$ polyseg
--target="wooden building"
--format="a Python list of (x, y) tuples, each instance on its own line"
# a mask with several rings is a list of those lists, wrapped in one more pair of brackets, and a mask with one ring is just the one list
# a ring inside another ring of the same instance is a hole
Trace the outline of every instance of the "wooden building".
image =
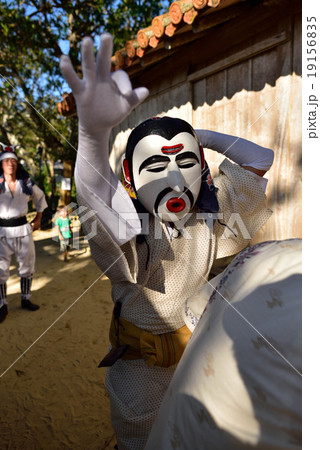
[[(181, 1), (171, 3), (170, 11), (155, 19), (148, 29), (139, 31), (136, 41), (128, 42), (126, 48), (116, 53), (113, 58), (114, 67), (126, 70), (134, 87), (147, 86), (151, 95), (124, 122), (113, 130), (111, 163), (118, 174), (121, 159), (130, 130), (149, 117), (166, 115), (183, 118), (192, 124), (194, 128), (205, 128), (242, 137), (274, 150), (275, 154), (274, 164), (267, 176), (269, 180), (267, 191), (269, 206), (275, 213), (262, 230), (255, 236), (254, 241), (300, 237), (302, 224), (301, 209), (301, 150), (302, 146), (301, 115), (302, 110), (301, 49), (301, 0), (242, 0)], [(218, 153), (207, 150), (206, 156), (214, 175), (223, 159)]]

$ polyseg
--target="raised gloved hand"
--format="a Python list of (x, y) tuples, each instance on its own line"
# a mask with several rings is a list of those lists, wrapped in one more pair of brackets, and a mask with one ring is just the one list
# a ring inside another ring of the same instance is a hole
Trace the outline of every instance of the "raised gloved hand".
[(63, 55), (60, 60), (60, 69), (65, 79), (71, 88), (76, 101), (79, 120), (79, 129), (86, 134), (94, 136), (115, 126), (127, 117), (132, 110), (148, 96), (148, 91), (145, 87), (138, 88), (133, 90), (128, 76), (124, 71), (120, 70), (110, 73), (112, 51), (113, 49), (113, 37), (108, 33), (102, 33), (100, 46), (96, 62), (94, 57), (93, 40), (87, 37), (83, 39), (81, 44), (82, 66), (83, 79), (80, 79), (76, 73), (68, 56)]
[(60, 69), (65, 79), (71, 88), (76, 101), (79, 124), (79, 138), (75, 171), (75, 179), (78, 193), (91, 205), (92, 201), (92, 195), (101, 199), (107, 205), (111, 207), (111, 201), (117, 191), (119, 182), (116, 178), (111, 169), (109, 161), (109, 138), (111, 129), (127, 117), (133, 109), (147, 97), (149, 91), (145, 88), (132, 89), (131, 83), (127, 74), (123, 71), (119, 70), (111, 73), (111, 58), (113, 47), (113, 38), (109, 33), (101, 34), (100, 45), (96, 61), (95, 59), (92, 39), (87, 37), (83, 39), (81, 44), (82, 66), (82, 78), (78, 77), (68, 56), (63, 55), (60, 60)]

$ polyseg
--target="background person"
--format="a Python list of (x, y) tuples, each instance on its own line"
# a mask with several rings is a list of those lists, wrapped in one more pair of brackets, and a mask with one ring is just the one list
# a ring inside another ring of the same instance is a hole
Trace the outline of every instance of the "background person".
[[(35, 248), (32, 236), (32, 232), (40, 228), (42, 213), (47, 206), (44, 193), (30, 178), (29, 174), (23, 169), (22, 165), (18, 162), (18, 158), (13, 146), (2, 144), (2, 151), (0, 157), (1, 168), (0, 173), (0, 323), (4, 320), (8, 313), (6, 294), (6, 283), (10, 273), (10, 264), (12, 255), (15, 255), (18, 266), (18, 274), (21, 280), (21, 307), (30, 311), (38, 310), (39, 306), (31, 302), (31, 289), (32, 279), (35, 268)], [(27, 222), (26, 215), (28, 211), (28, 203), (31, 198), (34, 202), (37, 212), (36, 216), (31, 224)]]
[(60, 251), (63, 253), (65, 262), (68, 261), (68, 252), (70, 245), (70, 240), (72, 236), (71, 229), (71, 221), (68, 215), (68, 209), (65, 205), (61, 205), (57, 208), (59, 215), (55, 221), (55, 224), (58, 230), (59, 239), (60, 245)]

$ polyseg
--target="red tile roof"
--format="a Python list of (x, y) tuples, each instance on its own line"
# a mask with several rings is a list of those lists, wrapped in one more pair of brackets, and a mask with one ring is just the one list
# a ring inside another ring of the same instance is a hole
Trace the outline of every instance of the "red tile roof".
[[(162, 44), (161, 49), (164, 46), (170, 48), (170, 43), (167, 38), (173, 38), (174, 43), (175, 34), (183, 33), (186, 26), (189, 31), (191, 25), (196, 26), (197, 18), (206, 14), (213, 8), (217, 8), (222, 3), (224, 7), (239, 2), (239, 0), (178, 0), (170, 4), (169, 11), (159, 16), (155, 17), (152, 21), (151, 26), (139, 30), (135, 39), (126, 42), (125, 47), (115, 52), (111, 59), (112, 70), (122, 69), (124, 70), (128, 69), (133, 65), (140, 65), (142, 59)], [(76, 114), (74, 100), (72, 94), (63, 93), (63, 100), (57, 105), (60, 115), (69, 116)]]
[(156, 48), (165, 38), (174, 36), (178, 29), (186, 24), (191, 25), (200, 12), (207, 8), (217, 8), (222, 0), (179, 0), (173, 2), (170, 6), (169, 11), (159, 16), (153, 18), (151, 26), (138, 31), (136, 39), (128, 42), (124, 48), (114, 54), (111, 61), (114, 69), (124, 69), (132, 64), (136, 60), (143, 57), (151, 48)]

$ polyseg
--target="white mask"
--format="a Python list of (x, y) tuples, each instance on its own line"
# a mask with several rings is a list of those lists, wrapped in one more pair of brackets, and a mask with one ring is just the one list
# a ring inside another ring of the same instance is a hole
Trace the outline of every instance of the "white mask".
[(132, 174), (137, 198), (147, 211), (153, 214), (161, 220), (175, 222), (180, 220), (189, 213), (196, 201), (200, 192), (201, 182), (202, 157), (200, 153), (199, 145), (195, 138), (188, 132), (181, 132), (169, 140), (156, 134), (148, 135), (142, 138), (135, 146), (132, 157)]

